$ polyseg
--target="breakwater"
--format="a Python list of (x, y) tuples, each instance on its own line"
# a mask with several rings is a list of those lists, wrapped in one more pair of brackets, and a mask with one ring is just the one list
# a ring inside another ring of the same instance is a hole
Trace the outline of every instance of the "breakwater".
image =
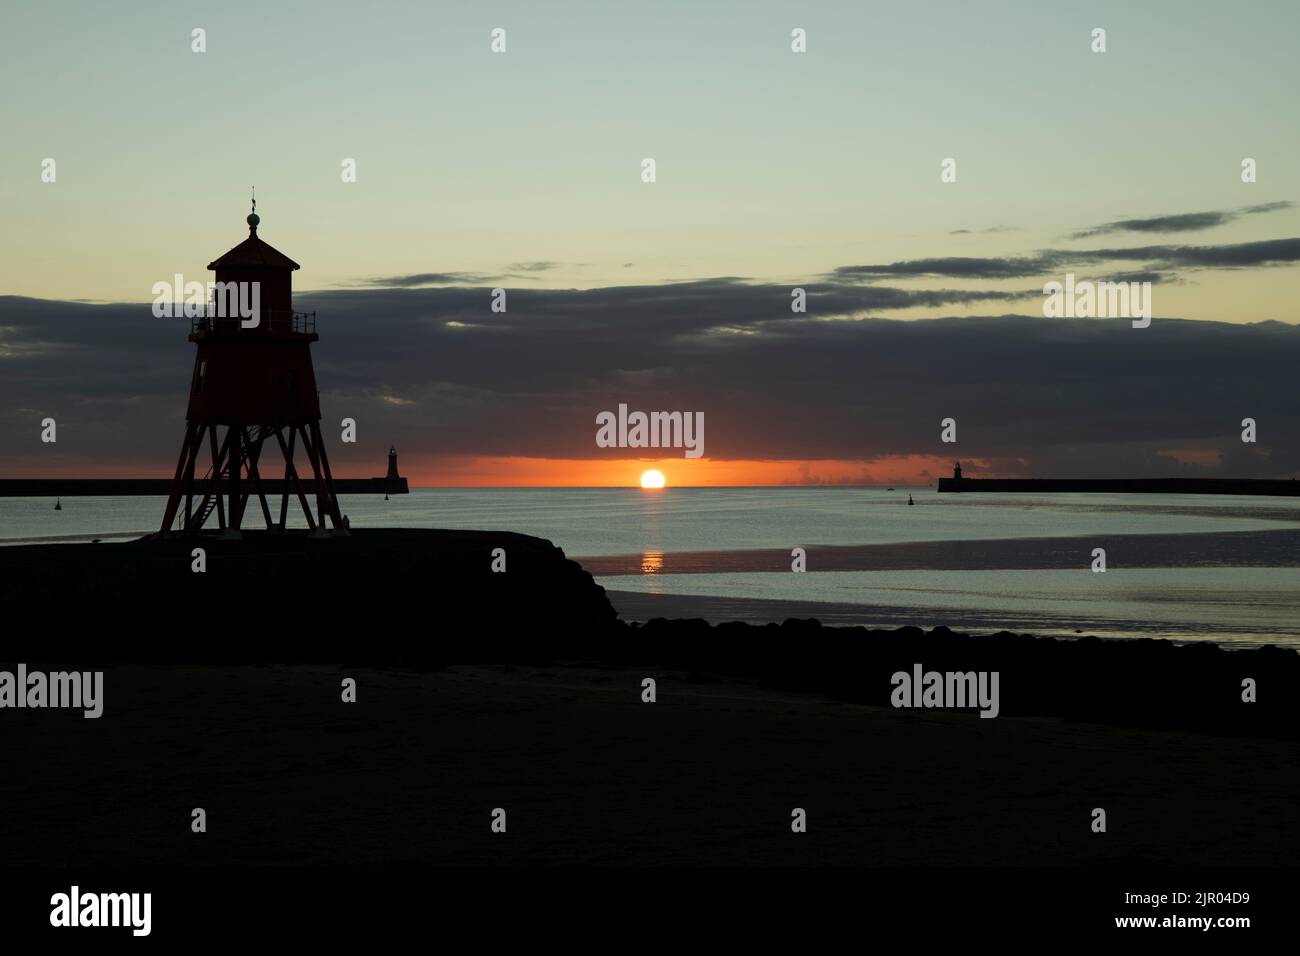
[(1223, 479), (1201, 478), (1101, 479), (995, 479), (941, 478), (938, 483), (938, 492), (969, 493), (1093, 493), (1126, 494), (1136, 493), (1300, 496), (1300, 482), (1290, 479)]
[[(0, 479), (0, 497), (93, 497), (116, 496), (168, 496), (174, 482), (170, 479), (39, 479)], [(375, 477), (371, 478), (334, 478), (333, 485), (336, 494), (408, 494), (409, 490), (406, 478)], [(262, 479), (262, 489), (269, 494), (281, 494), (286, 486), (282, 479)], [(201, 496), (208, 491), (209, 481), (196, 479), (194, 483), (195, 494)], [(305, 494), (314, 494), (314, 488), (309, 480), (302, 480), (302, 488)], [(246, 478), (243, 484), (246, 491), (251, 489), (252, 485)]]

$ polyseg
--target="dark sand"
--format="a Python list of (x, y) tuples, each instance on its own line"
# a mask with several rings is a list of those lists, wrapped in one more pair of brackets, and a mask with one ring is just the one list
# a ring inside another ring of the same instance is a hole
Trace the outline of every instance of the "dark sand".
[[(1300, 744), (1025, 718), (982, 720), (967, 714), (898, 711), (760, 689), (756, 683), (640, 668), (467, 666), (428, 672), (311, 665), (205, 666), (119, 665), (108, 669), (105, 717), (90, 721), (68, 712), (6, 711), (0, 743), (0, 864), (408, 863), (1055, 864), (1294, 864), (1300, 855), (1295, 796), (1300, 786)], [(359, 703), (341, 704), (338, 684), (345, 674), (358, 678)], [(793, 806), (808, 810), (809, 832), (795, 837), (788, 828)], [(488, 815), (498, 805), (508, 811), (508, 834), (492, 835)], [(1109, 812), (1109, 833), (1090, 833), (1090, 811), (1099, 805)], [(642, 676), (659, 678), (659, 702), (640, 702)], [(209, 833), (190, 833), (190, 809), (207, 809)]]

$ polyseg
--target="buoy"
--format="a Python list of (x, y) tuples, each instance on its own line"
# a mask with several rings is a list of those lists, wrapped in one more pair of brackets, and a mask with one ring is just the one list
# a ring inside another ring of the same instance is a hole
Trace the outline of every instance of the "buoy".
[(912, 497), (909, 493), (909, 497), (908, 504), (910, 506), (914, 506), (914, 502)]
[(61, 505), (61, 499), (57, 499), (56, 502), (55, 510), (62, 510)]

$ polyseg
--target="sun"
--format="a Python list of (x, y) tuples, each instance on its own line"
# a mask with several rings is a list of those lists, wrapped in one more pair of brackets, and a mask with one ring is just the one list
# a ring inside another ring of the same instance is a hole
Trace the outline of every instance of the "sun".
[(665, 479), (664, 474), (660, 471), (653, 468), (642, 473), (640, 480), (640, 486), (644, 489), (660, 489), (665, 487)]

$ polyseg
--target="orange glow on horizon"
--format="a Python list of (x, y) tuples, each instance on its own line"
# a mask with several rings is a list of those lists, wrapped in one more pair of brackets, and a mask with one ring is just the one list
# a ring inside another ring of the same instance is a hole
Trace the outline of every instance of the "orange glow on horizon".
[(921, 485), (951, 473), (952, 461), (946, 457), (924, 456), (889, 457), (871, 461), (851, 460), (758, 460), (686, 459), (682, 457), (655, 459), (557, 459), (494, 457), (425, 458), (408, 454), (399, 461), (411, 487), (643, 487), (642, 477), (653, 470), (663, 473), (666, 487), (729, 487), (799, 485)]

